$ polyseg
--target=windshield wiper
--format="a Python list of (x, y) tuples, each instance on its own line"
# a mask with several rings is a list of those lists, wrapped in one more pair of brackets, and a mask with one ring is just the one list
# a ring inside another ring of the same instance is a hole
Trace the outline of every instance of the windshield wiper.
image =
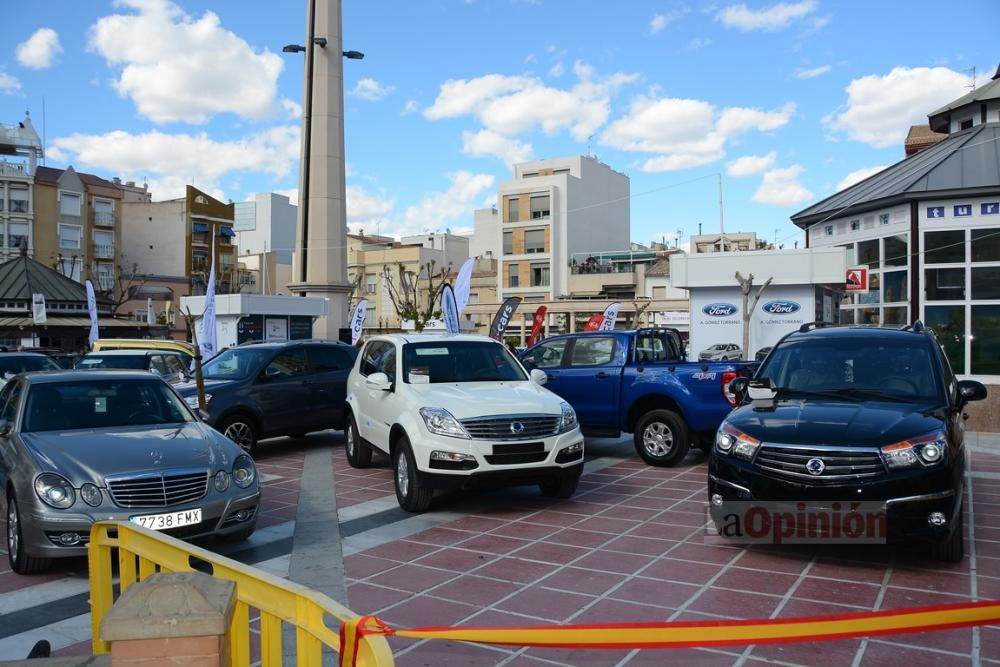
[(788, 394), (807, 397), (818, 397), (844, 399), (845, 398), (851, 398), (860, 400), (866, 398), (876, 398), (896, 402), (911, 402), (909, 399), (874, 389), (865, 389), (851, 387), (847, 388), (820, 390), (803, 390), (787, 388), (776, 388), (777, 394)]

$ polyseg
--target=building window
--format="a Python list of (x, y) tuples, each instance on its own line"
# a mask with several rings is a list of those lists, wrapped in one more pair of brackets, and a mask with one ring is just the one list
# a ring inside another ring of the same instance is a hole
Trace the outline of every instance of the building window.
[(824, 234), (827, 236), (833, 236), (834, 232), (834, 229), (832, 225), (827, 225), (824, 229)]
[(366, 274), (366, 285), (365, 292), (368, 294), (375, 294), (377, 287), (377, 278), (376, 274)]
[(29, 229), (29, 225), (26, 223), (9, 223), (9, 247), (14, 248), (19, 248), (22, 241), (24, 241), (30, 248)]
[(965, 230), (953, 230), (951, 231), (925, 232), (924, 237), (925, 262), (929, 264), (948, 263), (960, 263), (965, 262)]
[(879, 218), (880, 225), (888, 225), (890, 221), (890, 217), (889, 214), (881, 214), (880, 213)]
[(77, 282), (81, 282), (82, 262), (82, 258), (70, 258), (60, 257), (57, 261), (57, 270), (60, 274)]
[(1000, 348), (1000, 305), (973, 305), (971, 309), (971, 346), (970, 351), (971, 373), (975, 375), (1000, 375), (1000, 357), (995, 352)]
[(540, 229), (541, 230), (525, 230), (525, 253), (529, 254), (544, 253), (545, 251), (545, 231)]
[(531, 287), (545, 287), (549, 286), (550, 278), (550, 268), (548, 263), (543, 264), (531, 264)]
[(850, 223), (850, 230), (853, 231), (859, 231), (861, 225), (860, 220), (856, 219), (857, 220), (852, 220)]
[(870, 268), (875, 269), (879, 268), (879, 240), (875, 240), (858, 242), (857, 247), (857, 261), (859, 265), (863, 265), (867, 264)]
[(58, 224), (59, 248), (64, 249), (74, 249), (79, 250), (81, 247), (82, 227), (78, 225)]
[(25, 189), (11, 189), (9, 193), (9, 212), (14, 213), (28, 213), (28, 191)]
[(887, 303), (898, 302), (904, 302), (908, 300), (908, 271), (904, 270), (883, 272), (882, 276), (883, 302)]
[(94, 273), (96, 278), (98, 289), (102, 291), (111, 291), (114, 287), (114, 278), (111, 264), (101, 263), (96, 265)]
[(995, 262), (1000, 261), (1000, 229), (996, 228), (990, 229), (971, 230), (971, 249), (973, 262)]
[(516, 263), (508, 264), (508, 287), (514, 288), (519, 287), (519, 265)]
[(969, 118), (960, 122), (960, 130), (964, 130), (969, 129), (973, 127), (973, 118)]
[(899, 235), (884, 238), (883, 266), (907, 266), (909, 258), (908, 255), (907, 235)]
[(96, 230), (93, 233), (93, 254), (95, 258), (104, 259), (114, 259), (115, 255), (114, 238), (114, 233), (110, 231)]
[(114, 226), (114, 200), (98, 199), (93, 199), (94, 215), (94, 225)]
[(925, 284), (926, 300), (933, 301), (963, 300), (965, 296), (965, 268), (937, 268), (925, 270)]
[(513, 232), (503, 232), (503, 255), (509, 255), (513, 254)]
[(976, 267), (971, 269), (971, 298), (974, 300), (1000, 300), (1000, 266), (994, 267)]
[(540, 219), (544, 219), (550, 217), (550, 197), (547, 193), (543, 195), (533, 195), (530, 199), (531, 219), (535, 220)]
[(515, 196), (507, 199), (507, 222), (519, 222), (519, 200)]
[(81, 213), (81, 195), (76, 193), (61, 192), (59, 193), (60, 215), (79, 216)]

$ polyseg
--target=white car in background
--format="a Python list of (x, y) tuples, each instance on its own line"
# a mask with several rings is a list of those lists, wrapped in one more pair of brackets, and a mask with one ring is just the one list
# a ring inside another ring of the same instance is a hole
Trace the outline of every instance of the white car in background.
[(733, 344), (715, 344), (700, 352), (699, 357), (699, 361), (719, 361), (740, 360), (742, 357), (742, 349), (739, 345)]
[(574, 494), (583, 468), (584, 443), (573, 407), (542, 386), (546, 374), (537, 370), (529, 374), (501, 343), (487, 337), (463, 335), (394, 335), (373, 337), (366, 344), (348, 379), (345, 435), (347, 460), (356, 468), (368, 467), (376, 449), (392, 459), (396, 494), (400, 507), (413, 513), (428, 510), (435, 488), (465, 488), (481, 484), (538, 484), (546, 497), (567, 498)]

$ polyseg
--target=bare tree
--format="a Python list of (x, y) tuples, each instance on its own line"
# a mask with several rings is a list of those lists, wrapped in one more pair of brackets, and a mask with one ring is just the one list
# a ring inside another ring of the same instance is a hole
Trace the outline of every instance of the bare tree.
[[(439, 274), (435, 274), (435, 259), (421, 266), (416, 274), (408, 271), (402, 262), (395, 267), (397, 276), (393, 276), (393, 269), (387, 265), (383, 267), (383, 276), (388, 294), (395, 310), (401, 321), (412, 320), (416, 331), (421, 332), (429, 320), (438, 318), (442, 315), (437, 307), (437, 300), (445, 284), (451, 265)], [(426, 273), (427, 289), (422, 291), (419, 286), (420, 276)], [(421, 296), (421, 291), (426, 292)]]
[(132, 263), (130, 267), (119, 264), (116, 268), (115, 282), (110, 290), (103, 290), (112, 303), (111, 317), (116, 317), (121, 306), (132, 298), (133, 291), (141, 289), (147, 281), (147, 277), (138, 273), (138, 263)]
[(638, 300), (633, 300), (632, 303), (635, 311), (631, 317), (629, 328), (638, 328), (641, 316), (651, 305), (651, 300), (644, 300), (640, 307)]
[(750, 294), (753, 286), (754, 276), (751, 272), (745, 279), (738, 270), (735, 274), (735, 278), (740, 286), (742, 297), (742, 318), (743, 322), (742, 339), (743, 357), (748, 360), (752, 359), (749, 347), (750, 323), (752, 315), (763, 292), (773, 282), (773, 277), (770, 277), (761, 285), (751, 303), (750, 300)]

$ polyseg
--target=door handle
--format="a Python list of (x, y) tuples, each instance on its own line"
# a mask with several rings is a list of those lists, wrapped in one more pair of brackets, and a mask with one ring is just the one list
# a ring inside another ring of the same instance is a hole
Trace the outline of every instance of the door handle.
[(610, 377), (610, 376), (611, 375), (606, 372), (603, 371), (596, 373), (595, 377), (600, 379), (604, 379)]

